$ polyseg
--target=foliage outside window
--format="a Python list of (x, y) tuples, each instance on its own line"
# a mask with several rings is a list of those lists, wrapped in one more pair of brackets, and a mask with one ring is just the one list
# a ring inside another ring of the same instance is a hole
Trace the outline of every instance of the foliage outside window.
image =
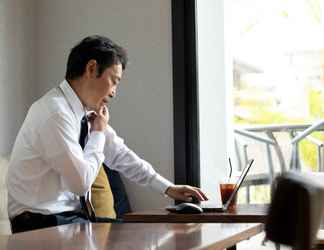
[[(312, 123), (319, 119), (324, 119), (324, 0), (229, 0), (225, 14), (228, 21), (226, 28), (227, 36), (227, 43), (231, 49), (233, 60), (233, 91), (234, 121), (236, 125), (245, 124), (249, 125), (262, 124), (297, 124)], [(300, 145), (300, 154), (304, 168), (316, 171), (316, 147), (309, 142), (303, 140)], [(251, 202), (269, 202), (269, 187), (260, 186), (251, 191), (252, 195)], [(324, 141), (324, 133), (316, 133), (314, 136)], [(246, 190), (242, 190), (240, 199), (243, 203), (242, 193)]]

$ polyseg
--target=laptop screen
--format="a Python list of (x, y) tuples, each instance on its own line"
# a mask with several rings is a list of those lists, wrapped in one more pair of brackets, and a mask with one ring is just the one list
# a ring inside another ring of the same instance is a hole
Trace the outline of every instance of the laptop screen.
[(232, 193), (230, 197), (224, 206), (224, 210), (228, 210), (227, 209), (231, 202), (234, 198), (238, 191), (246, 176), (248, 172), (254, 161), (254, 159), (250, 159), (252, 160), (249, 160), (246, 166), (243, 170), (238, 180), (235, 185), (234, 191)]

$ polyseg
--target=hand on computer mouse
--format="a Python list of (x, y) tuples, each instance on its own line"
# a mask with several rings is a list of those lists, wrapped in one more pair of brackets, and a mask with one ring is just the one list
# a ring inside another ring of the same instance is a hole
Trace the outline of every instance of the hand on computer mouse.
[(168, 188), (165, 193), (171, 198), (176, 199), (174, 200), (179, 200), (187, 202), (192, 202), (192, 197), (196, 197), (198, 201), (203, 201), (208, 200), (208, 199), (204, 193), (202, 192), (200, 188), (194, 187), (187, 185), (173, 185)]
[(195, 204), (200, 204), (201, 202), (199, 199), (194, 196), (190, 196), (192, 200), (189, 202)]

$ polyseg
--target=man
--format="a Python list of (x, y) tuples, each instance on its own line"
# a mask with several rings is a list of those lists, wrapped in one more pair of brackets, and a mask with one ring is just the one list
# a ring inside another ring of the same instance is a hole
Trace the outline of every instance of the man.
[[(125, 176), (136, 183), (148, 186), (156, 191), (178, 200), (190, 201), (190, 196), (194, 196), (201, 200), (208, 199), (199, 188), (189, 186), (175, 185), (156, 173), (149, 163), (141, 159), (123, 143), (123, 141), (108, 124), (109, 120), (109, 112), (107, 107), (111, 98), (115, 97), (118, 86), (127, 63), (127, 56), (125, 50), (106, 37), (98, 36), (92, 36), (84, 39), (71, 50), (68, 60), (65, 80), (57, 87), (51, 90), (32, 105), (20, 130), (16, 139), (12, 154), (7, 178), (8, 188), (8, 209), (13, 233), (17, 232), (58, 225), (86, 221), (84, 213), (89, 203), (84, 201), (89, 201), (89, 191), (97, 176), (103, 162), (107, 166), (120, 172)], [(89, 130), (86, 125), (91, 125)]]

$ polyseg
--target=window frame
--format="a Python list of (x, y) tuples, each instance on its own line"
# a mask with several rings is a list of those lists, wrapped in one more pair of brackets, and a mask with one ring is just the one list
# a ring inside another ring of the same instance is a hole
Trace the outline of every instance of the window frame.
[(199, 141), (199, 104), (198, 81), (197, 56), (196, 16), (196, 0), (172, 0), (172, 38), (173, 72), (173, 104), (174, 110), (173, 114), (174, 122), (174, 176), (176, 184), (186, 184), (200, 187), (200, 156), (199, 152), (200, 148)]

